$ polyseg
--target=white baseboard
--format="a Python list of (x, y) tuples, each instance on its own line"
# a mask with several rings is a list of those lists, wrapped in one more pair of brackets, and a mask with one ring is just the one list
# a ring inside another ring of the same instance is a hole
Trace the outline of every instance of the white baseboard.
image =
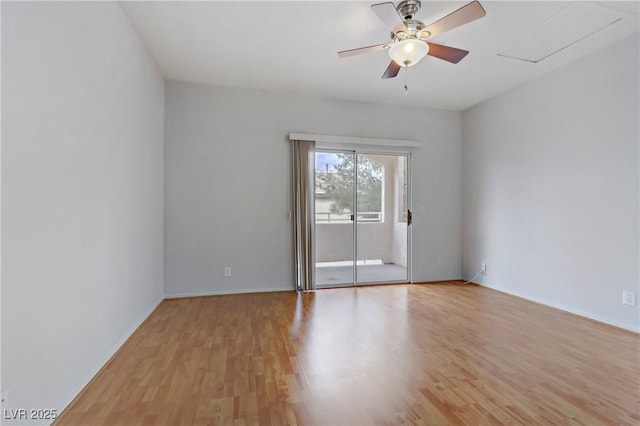
[(432, 276), (412, 277), (411, 283), (421, 283), (451, 281), (456, 281), (461, 279), (459, 274), (451, 274), (453, 275), (436, 276)]
[(111, 348), (107, 353), (96, 365), (74, 388), (67, 396), (58, 407), (58, 411), (59, 415), (80, 393), (121, 347), (126, 341), (140, 326), (159, 305), (164, 300), (164, 296), (162, 296), (152, 303), (151, 307), (144, 312), (138, 319), (127, 331)]
[(496, 286), (474, 282), (474, 284), (493, 289), (503, 293), (518, 297), (536, 303), (554, 308), (586, 318), (633, 332), (640, 333), (640, 328), (638, 328), (625, 324), (587, 312), (581, 310), (555, 303), (525, 294), (526, 293), (517, 292)]
[(274, 287), (272, 288), (236, 289), (193, 292), (179, 293), (165, 294), (165, 299), (178, 298), (198, 297), (205, 296), (227, 295), (234, 294), (259, 293), (266, 292), (274, 292), (291, 291), (295, 291), (294, 287), (289, 288), (283, 287)]

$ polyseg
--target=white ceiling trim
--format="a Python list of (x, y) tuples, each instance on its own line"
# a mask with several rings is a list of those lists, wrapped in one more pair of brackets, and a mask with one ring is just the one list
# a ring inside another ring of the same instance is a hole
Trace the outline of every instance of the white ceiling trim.
[(360, 145), (364, 145), (384, 147), (409, 148), (418, 148), (422, 146), (421, 142), (409, 140), (388, 139), (346, 136), (299, 133), (292, 133), (289, 134), (289, 140), (304, 140), (330, 144)]

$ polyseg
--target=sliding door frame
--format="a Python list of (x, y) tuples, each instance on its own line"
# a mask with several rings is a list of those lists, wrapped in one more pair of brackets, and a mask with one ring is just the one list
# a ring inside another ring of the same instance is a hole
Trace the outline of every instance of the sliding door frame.
[[(316, 152), (343, 153), (354, 155), (353, 204), (353, 212), (354, 219), (352, 222), (353, 241), (352, 246), (353, 276), (351, 284), (324, 285), (318, 286), (317, 281), (315, 284), (316, 288), (333, 288), (363, 286), (369, 286), (389, 284), (399, 284), (412, 283), (412, 224), (409, 217), (407, 219), (407, 227), (406, 248), (407, 252), (406, 281), (381, 281), (360, 283), (357, 276), (358, 234), (358, 210), (357, 206), (358, 164), (358, 155), (377, 155), (400, 156), (406, 158), (406, 197), (407, 209), (410, 213), (412, 202), (412, 179), (411, 152), (404, 150), (364, 147), (345, 145), (336, 146), (335, 144), (318, 144), (316, 147)], [(312, 169), (314, 176), (314, 193), (315, 191), (315, 176), (316, 170), (315, 163)], [(314, 266), (316, 263), (316, 251), (314, 242)], [(316, 279), (316, 271), (317, 267), (314, 267), (313, 278)], [(314, 219), (314, 235), (316, 235), (316, 222)], [(313, 209), (315, 219), (315, 196), (314, 198)]]

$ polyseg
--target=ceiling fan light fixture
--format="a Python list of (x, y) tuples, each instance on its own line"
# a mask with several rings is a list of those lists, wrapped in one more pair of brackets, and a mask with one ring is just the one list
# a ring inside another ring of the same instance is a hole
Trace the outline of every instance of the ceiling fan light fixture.
[(390, 58), (400, 66), (407, 67), (417, 64), (423, 57), (427, 55), (429, 48), (428, 44), (422, 40), (413, 38), (411, 39), (405, 39), (398, 42), (391, 46), (389, 53)]

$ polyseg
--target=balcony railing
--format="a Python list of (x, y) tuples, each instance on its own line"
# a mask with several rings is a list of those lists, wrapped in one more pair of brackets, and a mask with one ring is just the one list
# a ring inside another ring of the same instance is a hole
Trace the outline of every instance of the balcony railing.
[[(329, 212), (315, 212), (315, 219), (316, 223), (334, 224), (343, 223), (351, 223), (351, 213), (341, 214)], [(357, 215), (357, 219), (359, 223), (365, 222), (372, 223), (382, 223), (382, 212), (359, 212)]]

